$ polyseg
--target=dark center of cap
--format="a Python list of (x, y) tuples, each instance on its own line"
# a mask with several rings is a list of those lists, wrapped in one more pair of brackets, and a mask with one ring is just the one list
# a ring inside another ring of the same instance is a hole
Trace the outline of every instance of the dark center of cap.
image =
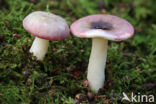
[(113, 28), (111, 24), (107, 22), (95, 22), (91, 24), (91, 28), (94, 29), (98, 29), (107, 30), (111, 30)]

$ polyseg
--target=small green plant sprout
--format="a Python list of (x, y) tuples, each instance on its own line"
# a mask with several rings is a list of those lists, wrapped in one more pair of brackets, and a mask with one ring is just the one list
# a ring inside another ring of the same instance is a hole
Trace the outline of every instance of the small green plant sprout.
[(81, 38), (92, 38), (92, 48), (90, 57), (89, 61), (87, 78), (89, 82), (90, 87), (95, 91), (97, 92), (99, 89), (103, 87), (105, 79), (105, 65), (106, 61), (108, 44), (108, 40), (117, 41), (119, 41), (127, 39), (133, 36), (134, 30), (133, 26), (130, 23), (123, 19), (119, 17), (111, 15), (103, 14), (99, 14), (95, 15), (91, 15), (86, 17), (84, 17), (74, 22), (71, 26), (71, 30), (74, 35)]
[(35, 36), (36, 36), (34, 41), (30, 49), (30, 53), (34, 53), (32, 54), (37, 57), (37, 60), (43, 60), (46, 53), (47, 53), (49, 42), (49, 40), (58, 41), (64, 40), (64, 39), (68, 37), (70, 32), (69, 33), (69, 28), (65, 20), (61, 17), (51, 13), (49, 12), (38, 11), (31, 13), (28, 16), (27, 15), (23, 21), (23, 27), (30, 33)]

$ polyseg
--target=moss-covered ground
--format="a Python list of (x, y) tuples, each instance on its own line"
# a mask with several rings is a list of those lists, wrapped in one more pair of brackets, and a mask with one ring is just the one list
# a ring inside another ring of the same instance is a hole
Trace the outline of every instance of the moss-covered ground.
[[(101, 104), (122, 104), (121, 97), (122, 92), (126, 92), (130, 97), (131, 91), (138, 95), (138, 92), (145, 95), (152, 95), (156, 94), (156, 13), (156, 0), (0, 0), (0, 104), (75, 104), (75, 95), (77, 99), (80, 93), (84, 96), (82, 104), (96, 103)], [(77, 19), (87, 15), (100, 13), (113, 14), (128, 20), (135, 28), (135, 36), (128, 40), (119, 42), (109, 42), (109, 46), (106, 69), (106, 79), (104, 88), (95, 95), (92, 101), (85, 97), (86, 94), (91, 91), (89, 87), (85, 87), (83, 84), (86, 79), (88, 61), (91, 48), (91, 39), (82, 39), (75, 37), (71, 34), (69, 38), (62, 42), (51, 41), (49, 49), (44, 61), (40, 62), (28, 52), (33, 41), (34, 37), (24, 30), (22, 23), (23, 18), (31, 12), (39, 10), (52, 12), (65, 18), (69, 25)]]

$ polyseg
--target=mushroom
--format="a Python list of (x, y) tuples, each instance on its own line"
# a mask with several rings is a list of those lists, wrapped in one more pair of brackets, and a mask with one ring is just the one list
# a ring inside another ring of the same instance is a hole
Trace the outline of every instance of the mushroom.
[(37, 57), (37, 60), (43, 60), (46, 53), (47, 53), (49, 42), (49, 40), (58, 41), (59, 41), (63, 40), (69, 36), (70, 31), (68, 26), (65, 20), (61, 17), (51, 13), (47, 12), (39, 11), (38, 11), (30, 13), (28, 16), (27, 15), (23, 21), (23, 26), (26, 30), (27, 31), (33, 35), (36, 36), (34, 41), (29, 51), (31, 52), (29, 53), (33, 53), (33, 55)]
[(105, 14), (95, 14), (97, 15), (92, 15), (84, 17), (76, 21), (72, 24), (70, 28), (72, 33), (76, 36), (82, 38), (92, 38), (92, 46), (91, 53), (89, 61), (88, 69), (87, 78), (89, 82), (90, 87), (96, 92), (101, 88), (103, 87), (105, 79), (105, 68), (107, 53), (108, 44), (108, 40), (117, 41), (125, 40), (133, 36), (134, 30), (133, 26), (130, 23), (123, 19), (119, 17), (111, 15)]

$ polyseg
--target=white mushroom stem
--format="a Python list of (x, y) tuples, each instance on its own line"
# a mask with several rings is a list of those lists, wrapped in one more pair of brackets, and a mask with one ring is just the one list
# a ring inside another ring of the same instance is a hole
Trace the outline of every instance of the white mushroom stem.
[(32, 54), (37, 57), (37, 60), (41, 60), (42, 61), (43, 60), (45, 55), (47, 52), (49, 44), (49, 40), (42, 39), (37, 37), (35, 37), (35, 39), (30, 49), (30, 53), (34, 53)]
[(89, 82), (89, 84), (92, 89), (93, 90), (97, 92), (100, 89), (98, 88), (102, 88), (104, 84), (105, 78), (105, 67), (107, 55), (108, 40), (101, 38), (93, 38), (92, 41), (92, 48), (90, 57), (89, 61), (88, 70), (87, 78)]

